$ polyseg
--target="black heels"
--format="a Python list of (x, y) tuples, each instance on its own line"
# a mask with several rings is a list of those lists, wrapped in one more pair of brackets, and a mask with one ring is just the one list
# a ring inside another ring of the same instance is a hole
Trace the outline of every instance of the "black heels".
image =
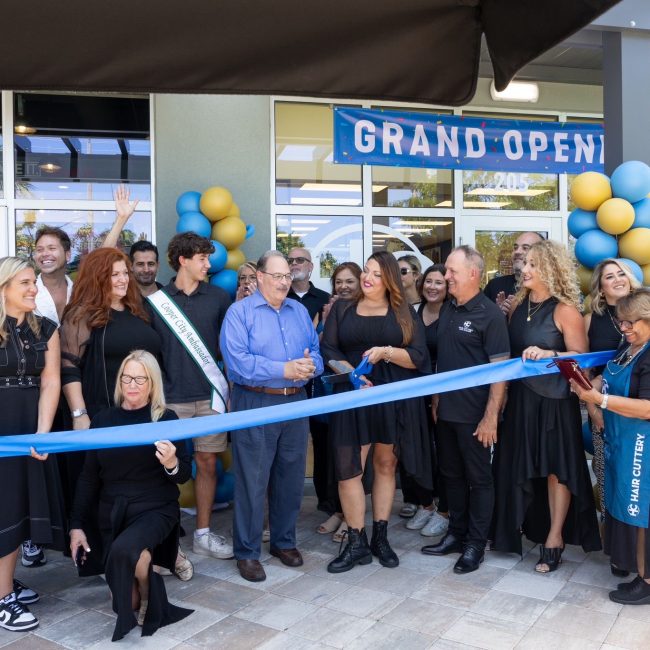
[[(540, 558), (535, 567), (535, 571), (541, 573), (549, 573), (555, 571), (562, 562), (562, 554), (564, 550), (564, 546), (560, 547), (548, 548), (542, 544), (539, 548), (540, 552)], [(545, 564), (549, 568), (547, 569), (540, 568)]]

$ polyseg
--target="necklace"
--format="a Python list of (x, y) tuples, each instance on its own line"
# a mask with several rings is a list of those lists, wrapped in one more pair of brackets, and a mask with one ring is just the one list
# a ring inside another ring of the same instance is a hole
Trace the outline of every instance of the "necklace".
[[(646, 347), (648, 343), (647, 342), (634, 352), (632, 352), (632, 344), (626, 348), (612, 361), (607, 361), (607, 369), (611, 375), (616, 375), (623, 371)], [(614, 364), (618, 366), (617, 371), (613, 371), (609, 364)]]
[(530, 296), (528, 296), (527, 313), (527, 322), (530, 322), (532, 317), (537, 313), (548, 299), (548, 298), (537, 304), (537, 307), (531, 310), (531, 301)]
[(622, 332), (619, 328), (615, 320), (612, 315), (610, 308), (609, 310), (609, 305), (606, 305), (606, 311), (608, 314), (611, 322), (616, 331), (620, 336), (620, 341), (622, 344), (624, 337), (624, 336)]

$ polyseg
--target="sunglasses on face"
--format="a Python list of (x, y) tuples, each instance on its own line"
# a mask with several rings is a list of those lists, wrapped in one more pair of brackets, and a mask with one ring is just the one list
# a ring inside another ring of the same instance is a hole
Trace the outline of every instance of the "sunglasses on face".
[(413, 273), (415, 272), (411, 269), (405, 268), (401, 268), (400, 271), (401, 275), (408, 275), (409, 273)]
[(287, 257), (286, 260), (289, 265), (294, 264), (299, 264), (297, 265), (303, 264), (306, 262), (312, 261), (305, 257), (299, 256), (297, 257)]

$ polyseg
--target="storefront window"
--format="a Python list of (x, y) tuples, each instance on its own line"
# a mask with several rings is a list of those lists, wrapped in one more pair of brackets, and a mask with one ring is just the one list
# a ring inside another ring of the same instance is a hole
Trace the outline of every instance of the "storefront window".
[(402, 251), (418, 252), (432, 262), (437, 263), (444, 262), (453, 247), (454, 237), (454, 219), (448, 218), (381, 216), (374, 216), (373, 221), (373, 251), (386, 250), (392, 253)]
[(452, 207), (453, 196), (452, 171), (431, 169), (387, 167), (374, 166), (372, 170), (373, 188), (373, 205), (379, 207), (423, 207), (427, 208), (440, 207)]
[(149, 99), (16, 93), (14, 97), (15, 125), (14, 143), (15, 161), (15, 198), (30, 199), (102, 200), (111, 200), (116, 186), (121, 183), (129, 183), (132, 197), (145, 201), (151, 201), (151, 167), (149, 133)]
[(539, 211), (554, 211), (559, 209), (558, 174), (525, 173), (481, 171), (463, 171), (463, 208), (471, 209), (516, 210)]
[(333, 124), (332, 107), (328, 105), (278, 102), (275, 106), (275, 123), (276, 203), (284, 205), (305, 205), (362, 206), (361, 165), (333, 165)]
[[(59, 227), (69, 235), (72, 245), (71, 265), (73, 269), (77, 266), (82, 255), (100, 246), (111, 227), (115, 218), (115, 212), (110, 210), (76, 210), (29, 209), (16, 211), (16, 255), (32, 258), (35, 234), (39, 228), (44, 225)], [(127, 252), (135, 241), (145, 239), (151, 241), (151, 212), (137, 211), (130, 219), (127, 226), (122, 232), (119, 247)]]

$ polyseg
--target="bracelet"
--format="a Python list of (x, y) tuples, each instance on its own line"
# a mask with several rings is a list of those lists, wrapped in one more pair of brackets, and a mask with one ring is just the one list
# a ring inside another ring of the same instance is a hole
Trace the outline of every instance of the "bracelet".
[(600, 410), (606, 410), (607, 408), (608, 400), (609, 396), (608, 392), (603, 395), (603, 399), (599, 406)]
[(554, 350), (552, 351), (553, 353), (553, 357), (559, 357), (559, 355), (557, 351), (558, 350)]
[(385, 353), (384, 358), (384, 362), (388, 364), (389, 363), (390, 363), (392, 358), (393, 352), (393, 347), (389, 345), (384, 347), (387, 348), (387, 353)]
[(164, 466), (163, 467), (165, 471), (165, 473), (169, 476), (173, 476), (177, 474), (179, 470), (179, 463), (177, 462), (176, 466), (171, 470), (170, 470)]

